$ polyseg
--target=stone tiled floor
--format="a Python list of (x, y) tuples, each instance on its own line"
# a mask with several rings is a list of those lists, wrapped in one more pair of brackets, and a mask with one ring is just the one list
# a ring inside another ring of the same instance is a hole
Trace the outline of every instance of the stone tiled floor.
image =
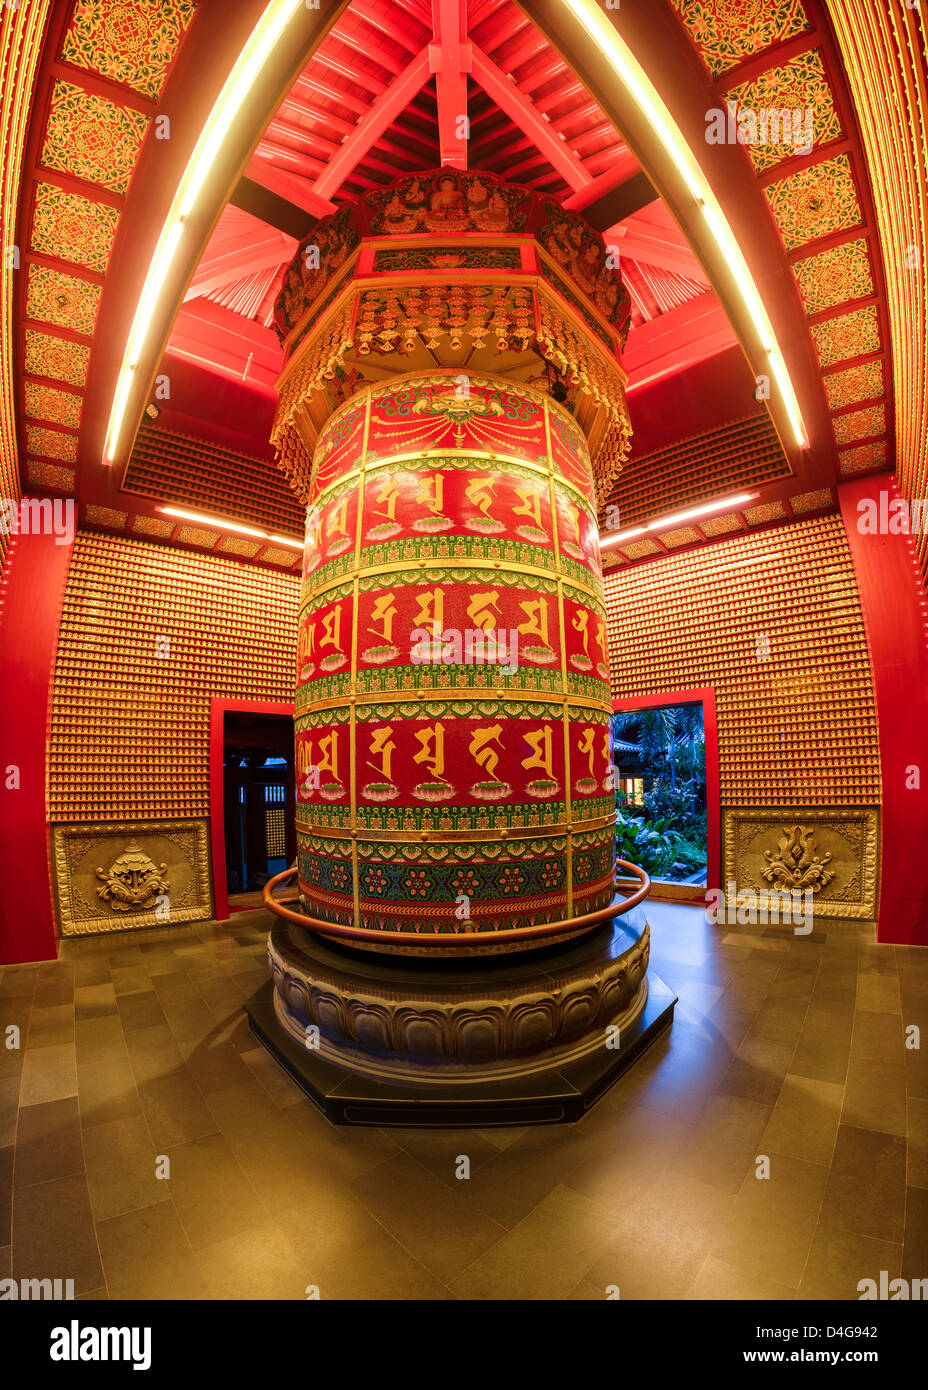
[[(652, 903), (653, 966), (680, 996), (675, 1025), (579, 1126), (445, 1132), (334, 1129), (252, 1039), (240, 1006), (264, 979), (264, 912), (244, 914), (227, 924), (66, 942), (59, 962), (0, 971), (0, 1031), (18, 1024), (23, 1046), (0, 1049), (0, 1276), (73, 1278), (83, 1298), (304, 1298), (311, 1284), (326, 1298), (603, 1299), (607, 1285), (619, 1285), (622, 1298), (855, 1298), (862, 1277), (928, 1277), (928, 950), (875, 946), (871, 926), (833, 924), (809, 937), (709, 926), (697, 909)], [(920, 1026), (924, 1047), (906, 1050), (904, 1028)], [(470, 1157), (471, 1178), (455, 1178), (456, 1158)], [(769, 1156), (770, 1180), (755, 1177), (758, 1155)], [(155, 1176), (159, 1155), (170, 1158), (170, 1179)]]

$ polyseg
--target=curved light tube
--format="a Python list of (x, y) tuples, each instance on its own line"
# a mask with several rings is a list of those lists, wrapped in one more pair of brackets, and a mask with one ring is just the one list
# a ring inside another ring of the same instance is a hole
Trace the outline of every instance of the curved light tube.
[(699, 208), (731, 272), (735, 285), (760, 341), (761, 349), (768, 361), (771, 375), (780, 392), (795, 444), (800, 448), (808, 448), (808, 439), (800, 408), (786, 365), (765, 307), (739, 245), (703, 171), (654, 86), (625, 43), (594, 0), (561, 0), (565, 6), (582, 26), (607, 59), (627, 93), (632, 97), (658, 137), (664, 149), (682, 176), (688, 191)]
[(103, 463), (110, 464), (118, 457), (129, 400), (144, 353), (151, 323), (168, 279), (169, 268), (177, 253), (196, 203), (235, 118), (287, 26), (306, 0), (270, 0), (235, 63), (205, 123), (180, 181), (157, 243), (137, 306), (118, 378), (105, 441)]

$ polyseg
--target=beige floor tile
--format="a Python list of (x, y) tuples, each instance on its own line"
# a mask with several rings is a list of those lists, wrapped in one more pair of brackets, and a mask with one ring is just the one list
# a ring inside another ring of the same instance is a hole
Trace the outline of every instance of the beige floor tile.
[(62, 1044), (34, 1049), (27, 1049), (24, 1055), (20, 1101), (21, 1105), (34, 1105), (62, 1099), (77, 1095), (77, 1072), (74, 1044)]

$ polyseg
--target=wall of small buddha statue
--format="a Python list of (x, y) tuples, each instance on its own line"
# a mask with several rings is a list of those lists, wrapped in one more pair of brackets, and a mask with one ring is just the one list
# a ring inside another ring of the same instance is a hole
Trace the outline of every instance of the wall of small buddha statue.
[(717, 713), (722, 852), (720, 886), (734, 880), (740, 889), (771, 891), (763, 871), (779, 859), (784, 834), (808, 856), (795, 886), (811, 890), (817, 915), (869, 919), (875, 917), (881, 788), (878, 732), (867, 640), (844, 524), (839, 516), (826, 516), (718, 542), (606, 575), (605, 582), (613, 697), (622, 699), (700, 688), (713, 690)]

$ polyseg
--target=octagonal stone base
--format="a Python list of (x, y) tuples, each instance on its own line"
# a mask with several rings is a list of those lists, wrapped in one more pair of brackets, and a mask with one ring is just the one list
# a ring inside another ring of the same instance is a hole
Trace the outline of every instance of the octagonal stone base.
[(474, 1126), (577, 1121), (672, 1020), (675, 997), (659, 979), (647, 973), (649, 932), (642, 908), (634, 909), (577, 940), (508, 958), (427, 961), (377, 957), (327, 942), (295, 925), (275, 924), (267, 945), (272, 977), (246, 1005), (252, 1030), (332, 1122), (352, 1124)]

